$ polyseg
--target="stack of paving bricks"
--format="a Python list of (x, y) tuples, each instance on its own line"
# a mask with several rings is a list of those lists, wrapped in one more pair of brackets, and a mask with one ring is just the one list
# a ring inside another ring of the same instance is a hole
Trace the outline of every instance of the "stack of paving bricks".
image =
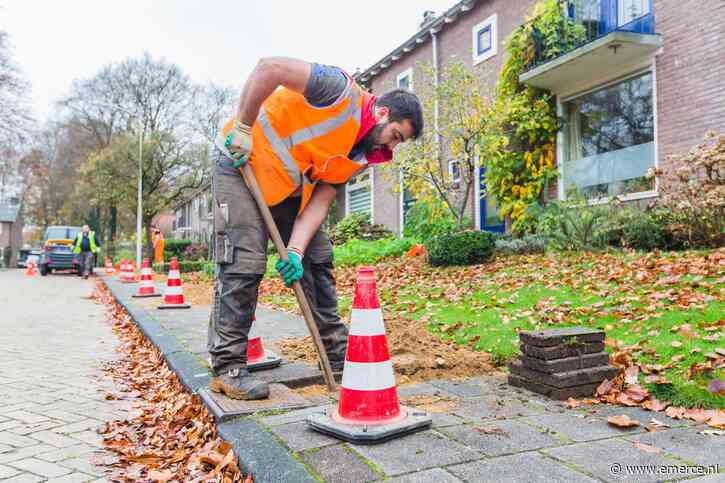
[(612, 379), (618, 374), (619, 369), (609, 364), (609, 356), (604, 350), (605, 333), (601, 330), (585, 328), (568, 328), (538, 331), (520, 332), (522, 358), (509, 364), (510, 375), (508, 380), (511, 385), (525, 388), (558, 400), (565, 400), (571, 397), (581, 397), (592, 396), (601, 382), (606, 379)]

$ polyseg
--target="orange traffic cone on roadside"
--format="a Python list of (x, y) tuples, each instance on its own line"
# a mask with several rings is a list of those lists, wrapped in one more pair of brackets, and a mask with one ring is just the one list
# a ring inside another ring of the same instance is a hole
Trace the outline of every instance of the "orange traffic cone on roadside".
[(373, 267), (360, 267), (357, 273), (349, 334), (338, 407), (308, 417), (307, 422), (313, 429), (350, 442), (361, 443), (377, 443), (431, 426), (432, 420), (428, 413), (399, 406), (393, 368), (388, 349), (383, 318), (377, 295), (375, 274)]
[(115, 271), (115, 270), (111, 261), (109, 257), (105, 257), (105, 261), (104, 263), (105, 269), (105, 273), (108, 275), (112, 275)]
[(138, 298), (157, 297), (162, 295), (156, 291), (152, 276), (152, 268), (151, 270), (149, 259), (146, 258), (143, 260), (140, 277), (140, 284), (136, 293), (131, 296)]
[(186, 304), (184, 299), (182, 282), (179, 269), (178, 262), (176, 257), (172, 257), (168, 275), (166, 288), (164, 293), (163, 304), (156, 307), (159, 309), (187, 309), (191, 307), (190, 304)]
[(32, 261), (28, 261), (26, 265), (26, 270), (25, 275), (31, 277), (35, 276), (38, 273), (37, 266), (36, 262)]
[(127, 260), (122, 260), (121, 265), (121, 274), (120, 281), (126, 283), (136, 283), (135, 276), (132, 266), (131, 261)]
[(272, 351), (266, 350), (263, 345), (261, 335), (257, 329), (256, 316), (253, 316), (252, 325), (248, 334), (247, 357), (247, 369), (251, 371), (274, 368), (281, 365), (282, 358)]

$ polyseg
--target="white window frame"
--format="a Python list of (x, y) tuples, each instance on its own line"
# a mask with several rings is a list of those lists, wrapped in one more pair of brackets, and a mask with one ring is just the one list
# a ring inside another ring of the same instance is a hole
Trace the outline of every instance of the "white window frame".
[(408, 86), (409, 84), (408, 90), (414, 93), (413, 74), (413, 68), (412, 66), (407, 69), (399, 73), (396, 78), (396, 87), (401, 89), (400, 84), (402, 79), (408, 78)]
[(365, 170), (360, 173), (355, 177), (369, 173), (368, 179), (364, 181), (359, 181), (354, 178), (354, 182), (348, 182), (345, 186), (345, 216), (350, 215), (350, 191), (358, 189), (366, 186), (370, 186), (370, 220), (373, 225), (375, 222), (374, 189), (375, 185), (374, 178), (375, 174), (374, 167), (370, 166)]
[[(453, 159), (448, 161), (448, 173), (451, 178), (451, 182), (454, 184), (460, 185), (461, 181), (461, 164), (460, 160)], [(456, 179), (454, 176), (454, 165), (458, 164), (458, 176)]]
[[(564, 116), (564, 104), (571, 100), (601, 89), (615, 85), (649, 72), (652, 76), (652, 91), (654, 138), (654, 169), (659, 169), (659, 145), (658, 124), (657, 81), (656, 56), (654, 57), (648, 66), (633, 71), (623, 76), (608, 81), (591, 88), (565, 96), (557, 95), (557, 114), (560, 118)], [(557, 137), (558, 199), (562, 201), (566, 200), (564, 181), (564, 166), (565, 152), (567, 139), (563, 130), (559, 130)], [(657, 197), (659, 193), (659, 182), (656, 178), (654, 190), (616, 196), (619, 201), (632, 201)], [(607, 204), (612, 201), (614, 197), (601, 197), (587, 200), (589, 205)]]
[[(498, 37), (497, 14), (494, 14), (489, 17), (472, 28), (472, 57), (474, 66), (497, 55), (498, 51)], [(478, 51), (478, 44), (479, 32), (489, 28), (491, 37), (491, 47), (487, 50), (479, 54)]]

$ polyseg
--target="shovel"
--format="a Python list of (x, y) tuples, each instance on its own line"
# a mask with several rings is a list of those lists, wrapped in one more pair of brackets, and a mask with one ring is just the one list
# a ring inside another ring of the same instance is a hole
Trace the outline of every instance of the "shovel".
[[(308, 329), (311, 335), (320, 360), (324, 379), (329, 391), (334, 393), (336, 386), (328, 358), (320, 337), (318, 329), (313, 317), (310, 306), (300, 282), (294, 281), (292, 287), (305, 320)], [(263, 197), (255, 176), (253, 171), (249, 163), (245, 163), (240, 170), (247, 186), (255, 200), (265, 222), (267, 229), (274, 244), (281, 260), (288, 261), (288, 252), (270, 211)]]

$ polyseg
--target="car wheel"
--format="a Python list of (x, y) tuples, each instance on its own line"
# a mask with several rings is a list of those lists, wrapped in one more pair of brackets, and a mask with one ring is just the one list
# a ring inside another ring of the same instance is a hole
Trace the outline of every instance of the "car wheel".
[(47, 264), (41, 264), (39, 267), (40, 274), (43, 276), (49, 275), (47, 274), (50, 273), (50, 270)]

